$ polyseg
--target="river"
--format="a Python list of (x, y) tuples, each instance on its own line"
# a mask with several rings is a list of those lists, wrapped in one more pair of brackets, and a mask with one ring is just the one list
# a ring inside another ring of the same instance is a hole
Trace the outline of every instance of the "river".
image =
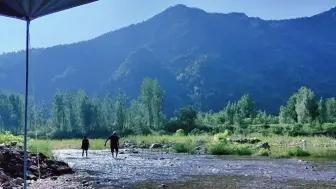
[[(207, 155), (164, 154), (145, 151), (139, 151), (139, 153), (123, 154), (119, 155), (117, 159), (112, 159), (110, 151), (89, 151), (89, 158), (82, 158), (80, 150), (57, 150), (54, 153), (57, 158), (66, 162), (75, 170), (81, 179), (92, 181), (94, 188), (111, 187), (119, 188), (130, 187), (137, 185), (156, 183), (154, 184), (165, 183), (168, 185), (179, 182), (200, 182), (199, 175), (204, 178), (225, 176), (226, 178), (237, 177), (247, 179), (238, 179), (237, 182), (265, 180), (274, 183), (282, 183), (285, 187), (287, 182), (301, 183), (306, 183), (307, 185), (311, 182), (318, 183), (327, 183), (331, 188), (336, 187), (336, 162), (330, 161), (322, 163), (314, 163), (293, 159), (276, 159), (251, 157), (238, 159), (231, 156), (223, 156), (219, 157)], [(247, 189), (253, 185), (245, 183)], [(261, 187), (257, 183), (254, 188)]]

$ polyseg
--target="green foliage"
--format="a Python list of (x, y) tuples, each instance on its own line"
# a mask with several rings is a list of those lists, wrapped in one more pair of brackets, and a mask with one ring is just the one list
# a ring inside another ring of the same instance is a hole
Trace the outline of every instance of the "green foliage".
[(273, 135), (274, 134), (279, 135), (283, 135), (284, 133), (284, 127), (283, 127), (279, 125), (275, 125), (271, 127)]
[(179, 143), (174, 145), (173, 148), (175, 151), (175, 152), (179, 153), (183, 153), (194, 154), (196, 151), (196, 147), (197, 147), (195, 143), (190, 140), (186, 141), (188, 142), (183, 143)]
[(225, 130), (224, 133), (218, 133), (214, 135), (214, 141), (217, 142), (225, 140), (225, 142), (227, 138), (230, 134), (230, 131), (229, 130)]
[(205, 131), (203, 131), (199, 130), (201, 129), (195, 128), (188, 134), (191, 135), (195, 135), (193, 136), (200, 135)]
[(289, 156), (302, 157), (310, 156), (310, 153), (308, 151), (304, 150), (300, 147), (296, 147), (294, 150), (290, 150), (288, 153)]
[(176, 130), (176, 131), (175, 135), (178, 136), (185, 136), (184, 130), (183, 129), (180, 129)]
[(258, 156), (270, 156), (270, 150), (265, 149), (261, 149), (255, 154)]
[(226, 141), (220, 141), (222, 142), (218, 142), (212, 143), (207, 146), (207, 150), (210, 154), (215, 155), (250, 155), (252, 154), (252, 150), (247, 146), (241, 145), (235, 145), (231, 144)]
[(18, 136), (14, 136), (14, 135), (7, 131), (2, 134), (0, 134), (0, 144), (6, 144), (6, 143), (15, 141), (19, 143), (23, 143), (23, 137)]

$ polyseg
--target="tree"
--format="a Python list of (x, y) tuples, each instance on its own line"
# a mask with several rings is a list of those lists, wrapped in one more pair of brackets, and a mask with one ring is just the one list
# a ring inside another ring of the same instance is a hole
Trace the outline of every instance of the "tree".
[(152, 80), (149, 78), (145, 78), (143, 81), (141, 88), (141, 95), (140, 97), (141, 101), (145, 106), (147, 114), (147, 116), (146, 116), (148, 120), (147, 123), (148, 126), (152, 127), (153, 125), (153, 113), (152, 108), (153, 108), (152, 104), (153, 96), (153, 89)]
[(298, 123), (310, 123), (317, 118), (317, 105), (314, 92), (309, 89), (302, 87), (302, 89), (301, 87), (296, 95), (296, 101), (295, 110), (297, 114), (297, 119)]
[(116, 108), (115, 112), (116, 119), (115, 117), (116, 123), (116, 125), (118, 129), (121, 133), (123, 133), (125, 129), (126, 111), (126, 107), (127, 97), (123, 91), (119, 90), (118, 95), (116, 100), (116, 104), (115, 107)]
[(318, 119), (319, 123), (325, 123), (327, 120), (327, 109), (326, 104), (323, 98), (322, 97), (318, 103)]
[(326, 116), (327, 122), (331, 123), (336, 122), (336, 98), (329, 98), (328, 100), (327, 98), (326, 105)]
[(250, 98), (248, 94), (244, 95), (243, 95), (239, 101), (237, 103), (238, 112), (242, 118), (249, 118), (253, 117), (255, 112), (254, 107), (254, 103)]
[(153, 121), (155, 129), (159, 130), (160, 129), (162, 128), (163, 113), (164, 97), (163, 98), (164, 93), (163, 89), (162, 89), (157, 80), (154, 80), (152, 84), (153, 90), (153, 95), (151, 103), (153, 116)]

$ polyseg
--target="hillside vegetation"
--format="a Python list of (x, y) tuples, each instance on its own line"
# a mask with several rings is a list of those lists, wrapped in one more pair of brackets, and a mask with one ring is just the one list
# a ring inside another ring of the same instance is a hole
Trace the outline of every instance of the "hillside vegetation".
[[(191, 104), (199, 110), (204, 111), (212, 110), (219, 111), (229, 101), (236, 101), (246, 93), (257, 102), (258, 109), (264, 109), (273, 114), (277, 114), (279, 107), (285, 104), (290, 95), (302, 86), (306, 86), (314, 91), (319, 99), (322, 96), (327, 98), (335, 96), (336, 92), (335, 84), (336, 55), (334, 51), (336, 47), (336, 29), (335, 8), (320, 14), (311, 17), (274, 21), (263, 20), (259, 18), (252, 18), (240, 13), (221, 14), (213, 13), (208, 13), (200, 9), (190, 8), (183, 5), (178, 5), (169, 8), (161, 13), (146, 21), (111, 32), (88, 41), (42, 49), (33, 49), (31, 54), (33, 82), (35, 90), (35, 95), (38, 101), (44, 100), (48, 106), (57, 90), (64, 92), (68, 90), (75, 91), (82, 89), (90, 96), (97, 94), (101, 99), (107, 93), (121, 89), (133, 100), (140, 95), (140, 84), (145, 77), (156, 78), (165, 91), (165, 103), (164, 111), (170, 118), (176, 110)], [(0, 88), (4, 91), (23, 93), (24, 89), (24, 52), (17, 52), (0, 55)]]

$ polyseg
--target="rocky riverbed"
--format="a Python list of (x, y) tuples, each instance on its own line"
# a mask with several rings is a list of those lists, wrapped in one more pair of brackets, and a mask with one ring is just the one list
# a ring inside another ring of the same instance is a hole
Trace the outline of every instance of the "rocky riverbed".
[(316, 163), (292, 159), (280, 159), (276, 160), (267, 158), (244, 158), (239, 160), (232, 156), (224, 156), (220, 157), (204, 155), (163, 154), (140, 150), (135, 154), (126, 152), (113, 160), (109, 151), (90, 151), (89, 158), (82, 158), (80, 150), (59, 150), (54, 152), (58, 158), (68, 163), (76, 171), (75, 175), (58, 177), (58, 180), (46, 180), (42, 183), (35, 183), (31, 188), (42, 188), (41, 184), (46, 183), (53, 188), (155, 188), (161, 187), (176, 188), (195, 188), (195, 186), (213, 188), (261, 188), (265, 187), (265, 183), (269, 183), (268, 188), (306, 188), (310, 186), (315, 186), (312, 188), (336, 188), (336, 162)]

